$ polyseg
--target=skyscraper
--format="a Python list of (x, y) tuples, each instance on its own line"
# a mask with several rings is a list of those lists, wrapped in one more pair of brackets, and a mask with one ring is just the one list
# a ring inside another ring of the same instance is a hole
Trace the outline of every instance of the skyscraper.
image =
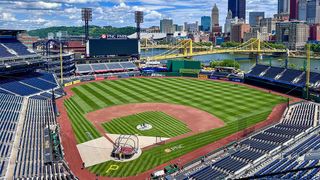
[(309, 23), (316, 24), (320, 23), (320, 0), (310, 0), (309, 2), (308, 0), (307, 7), (307, 22)]
[(320, 25), (318, 24), (313, 24), (315, 25), (311, 25), (310, 28), (310, 40), (320, 41)]
[(259, 20), (258, 20), (259, 18), (263, 19), (265, 15), (265, 13), (263, 12), (250, 12), (249, 15), (249, 22), (250, 26), (255, 26), (259, 25)]
[(195, 23), (189, 23), (185, 22), (184, 25), (185, 32), (186, 31), (192, 33), (200, 31), (199, 30), (199, 24), (197, 20)]
[(211, 17), (209, 16), (202, 16), (201, 19), (201, 25), (202, 29), (200, 30), (207, 32), (209, 32), (211, 28)]
[(227, 15), (224, 28), (224, 32), (227, 33), (231, 33), (231, 28), (232, 14), (231, 10), (229, 10)]
[(306, 21), (307, 17), (307, 0), (299, 0), (298, 5), (298, 20), (302, 21)]
[(231, 33), (231, 41), (239, 42), (243, 42), (244, 35), (245, 33), (250, 31), (250, 25), (248, 24), (234, 24), (233, 26), (232, 24)]
[(234, 17), (238, 17), (240, 19), (246, 19), (246, 0), (228, 0), (228, 11), (231, 10), (232, 14), (233, 19)]
[(211, 15), (212, 19), (212, 26), (219, 26), (219, 10), (216, 4), (215, 4), (213, 8), (212, 9), (212, 17)]
[(173, 33), (173, 20), (171, 19), (163, 19), (161, 20), (160, 21), (160, 32), (163, 33)]
[(307, 23), (303, 22), (299, 22), (295, 21), (296, 22), (278, 22), (276, 25), (276, 39), (278, 43), (282, 43), (288, 47), (290, 49), (300, 49), (304, 48), (307, 41), (308, 41), (309, 35), (309, 26)]
[(298, 18), (298, 0), (290, 0), (290, 20), (297, 20)]
[(278, 0), (278, 14), (289, 14), (290, 12), (290, 0)]

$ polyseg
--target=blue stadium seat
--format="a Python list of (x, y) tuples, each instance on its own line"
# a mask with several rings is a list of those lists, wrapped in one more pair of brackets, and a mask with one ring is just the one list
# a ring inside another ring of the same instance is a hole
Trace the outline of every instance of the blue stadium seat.
[(10, 76), (10, 77), (1, 78), (0, 81), (0, 92), (9, 94), (13, 94), (23, 96), (27, 96), (48, 91), (52, 89), (56, 89), (60, 87), (59, 86), (56, 81), (54, 75), (49, 73), (33, 73), (20, 77), (21, 78), (17, 77), (14, 78)]
[(15, 39), (0, 39), (0, 43), (10, 49), (11, 49), (17, 53), (17, 54), (21, 56), (26, 55), (32, 55), (36, 53), (34, 53), (29, 51), (28, 48), (19, 41)]
[(273, 79), (282, 72), (285, 70), (283, 68), (275, 67), (270, 67), (266, 73), (266, 74), (263, 75), (263, 77)]

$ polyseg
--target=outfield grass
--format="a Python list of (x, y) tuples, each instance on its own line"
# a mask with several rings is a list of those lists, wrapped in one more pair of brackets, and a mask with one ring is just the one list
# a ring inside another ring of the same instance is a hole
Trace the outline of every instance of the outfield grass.
[[(145, 112), (124, 117), (115, 119), (102, 125), (107, 132), (113, 134), (125, 134), (129, 135), (133, 134), (141, 136), (164, 137), (175, 137), (187, 133), (191, 131), (187, 126), (187, 125), (180, 121), (162, 112), (152, 111), (150, 112)], [(142, 124), (145, 123), (152, 125), (152, 129), (144, 131), (139, 130), (135, 127)]]
[[(129, 162), (121, 163), (112, 161), (100, 164), (89, 168), (90, 172), (112, 177), (123, 177), (135, 175), (157, 166), (203, 146), (227, 136), (266, 119), (275, 105), (286, 101), (286, 98), (243, 86), (229, 83), (221, 82), (190, 79), (170, 78), (166, 79), (159, 78), (147, 79), (138, 79), (126, 79), (111, 81), (96, 82), (83, 85), (73, 88), (75, 95), (65, 102), (73, 127), (78, 143), (84, 142), (100, 136), (90, 123), (84, 118), (84, 114), (93, 111), (106, 107), (131, 103), (152, 102), (160, 102), (185, 105), (194, 107), (211, 113), (225, 122), (226, 126), (186, 138), (144, 151), (139, 159)], [(118, 171), (111, 171), (107, 172), (111, 165), (119, 165)], [(164, 150), (170, 148), (177, 149), (166, 154)]]

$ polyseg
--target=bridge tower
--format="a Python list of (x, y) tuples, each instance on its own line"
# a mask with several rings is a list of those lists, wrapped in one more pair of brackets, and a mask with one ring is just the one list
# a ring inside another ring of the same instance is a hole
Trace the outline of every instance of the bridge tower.
[(261, 52), (261, 40), (260, 33), (258, 30), (257, 35), (257, 50), (259, 59), (262, 60), (263, 58), (263, 56)]
[(187, 39), (189, 40), (184, 40), (182, 41), (183, 55), (187, 57), (187, 56), (191, 56), (189, 57), (193, 56), (193, 43), (191, 39)]

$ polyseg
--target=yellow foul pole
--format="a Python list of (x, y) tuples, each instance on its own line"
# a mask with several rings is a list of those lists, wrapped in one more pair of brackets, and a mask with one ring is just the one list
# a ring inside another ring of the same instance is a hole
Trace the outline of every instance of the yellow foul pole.
[(63, 63), (62, 48), (62, 43), (60, 43), (60, 75), (61, 85), (63, 85)]
[(307, 55), (307, 63), (306, 74), (307, 72), (306, 77), (306, 85), (307, 95), (308, 93), (307, 97), (309, 98), (309, 94), (310, 80), (310, 67), (311, 69), (310, 65), (311, 67), (310, 56), (310, 51), (311, 53), (310, 48), (311, 48), (310, 44), (307, 44), (307, 49), (306, 47), (307, 51), (306, 53)]
[(193, 42), (190, 38), (189, 46), (190, 52), (190, 56), (193, 56)]

